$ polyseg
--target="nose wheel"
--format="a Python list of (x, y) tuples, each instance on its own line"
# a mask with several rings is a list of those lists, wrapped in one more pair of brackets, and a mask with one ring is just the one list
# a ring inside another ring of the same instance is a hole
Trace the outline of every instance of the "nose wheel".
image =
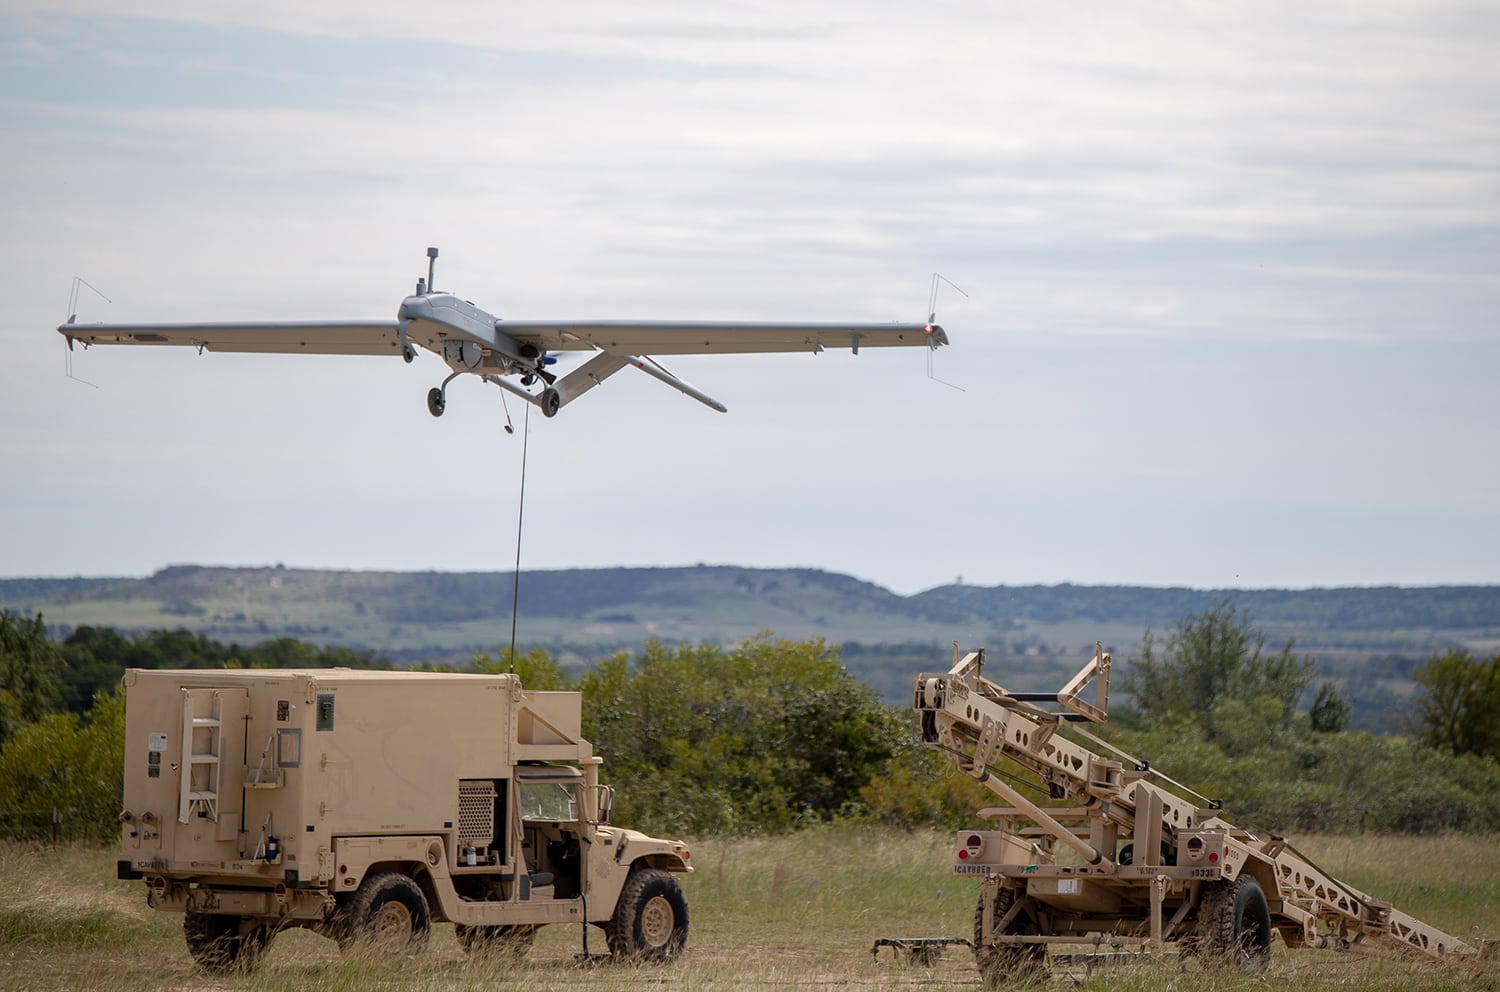
[(446, 406), (445, 391), (437, 387), (432, 387), (427, 394), (427, 406), (430, 413), (433, 417), (441, 417), (445, 411)]

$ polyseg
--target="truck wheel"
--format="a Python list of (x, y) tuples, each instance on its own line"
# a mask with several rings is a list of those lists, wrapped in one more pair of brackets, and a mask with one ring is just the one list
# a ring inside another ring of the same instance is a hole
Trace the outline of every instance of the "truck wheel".
[[(975, 910), (974, 941), (976, 960), (984, 984), (993, 986), (1014, 978), (1037, 975), (1045, 969), (1046, 952), (1044, 945), (987, 944), (983, 930), (984, 901), (982, 893)], [(1032, 917), (1023, 910), (999, 934), (1036, 934), (1038, 929)], [(1007, 914), (1017, 898), (1017, 890), (1002, 888), (996, 896), (993, 918), (997, 922)]]
[(399, 873), (385, 872), (367, 876), (344, 909), (338, 939), (341, 949), (347, 951), (355, 947), (366, 947), (380, 954), (395, 955), (418, 952), (424, 948), (430, 934), (430, 912), (422, 892), (410, 878)]
[(1206, 889), (1198, 913), (1198, 944), (1206, 960), (1234, 966), (1247, 973), (1254, 974), (1263, 971), (1269, 962), (1272, 927), (1267, 903), (1261, 887), (1253, 877), (1243, 874), (1233, 881), (1215, 882)]
[(195, 962), (205, 971), (216, 974), (223, 974), (253, 968), (272, 940), (275, 930), (267, 924), (252, 924), (240, 916), (199, 913), (188, 910), (184, 918), (184, 933), (188, 949)]
[(508, 925), (474, 926), (459, 924), (455, 927), (456, 936), (461, 947), (466, 953), (502, 956), (519, 959), (529, 951), (535, 940), (539, 927), (532, 925)]
[(612, 955), (618, 958), (634, 958), (653, 961), (666, 960), (680, 953), (686, 942), (689, 924), (686, 900), (675, 878), (668, 872), (657, 869), (643, 869), (632, 874), (627, 881), (606, 930), (607, 941)]

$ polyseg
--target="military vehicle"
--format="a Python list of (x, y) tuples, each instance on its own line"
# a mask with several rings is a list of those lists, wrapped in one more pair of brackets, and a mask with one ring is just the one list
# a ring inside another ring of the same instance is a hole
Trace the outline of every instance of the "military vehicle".
[(281, 929), (300, 926), (336, 939), (342, 947), (404, 953), (423, 948), (434, 923), (451, 922), (464, 949), (523, 953), (543, 924), (576, 923), (602, 928), (611, 955), (661, 961), (682, 951), (688, 932), (688, 907), (674, 873), (692, 871), (689, 847), (610, 824), (614, 790), (599, 783), (600, 759), (581, 735), (581, 695), (525, 690), (517, 676), (346, 670), (131, 670), (127, 671), (125, 767), (119, 877), (144, 880), (149, 906), (183, 914), (187, 949), (203, 968), (219, 972), (251, 966)]
[[(953, 873), (981, 879), (973, 944), (981, 976), (992, 983), (1045, 968), (1049, 948), (1176, 950), (1253, 972), (1265, 968), (1276, 935), (1289, 944), (1347, 950), (1378, 945), (1438, 956), (1477, 956), (1480, 946), (1451, 936), (1331, 876), (1281, 837), (1243, 830), (1227, 820), (1220, 805), (1117, 749), (1085, 728), (1106, 721), (1111, 658), (1099, 644), (1094, 658), (1057, 694), (1010, 692), (983, 674), (983, 650), (961, 656), (956, 646), (950, 670), (916, 677), (913, 703), (924, 739), (1007, 803), (977, 812), (991, 826), (957, 833)], [(929, 956), (943, 943), (968, 943), (966, 938), (891, 938), (878, 942), (915, 956)], [(1048, 796), (1035, 803), (1007, 780), (1006, 766), (1020, 766)]]

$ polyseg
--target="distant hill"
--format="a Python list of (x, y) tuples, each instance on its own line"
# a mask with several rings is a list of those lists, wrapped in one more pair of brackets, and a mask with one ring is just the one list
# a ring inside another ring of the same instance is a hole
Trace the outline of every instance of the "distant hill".
[[(577, 665), (657, 639), (665, 643), (736, 643), (765, 630), (786, 638), (820, 637), (841, 647), (850, 669), (893, 701), (904, 701), (916, 672), (946, 667), (954, 643), (987, 647), (993, 675), (1017, 689), (1055, 689), (1092, 654), (1093, 642), (1102, 640), (1122, 663), (1134, 654), (1147, 627), (1159, 632), (1223, 597), (1236, 602), (1276, 650), (1290, 637), (1347, 691), (1361, 723), (1377, 725), (1395, 711), (1410, 688), (1410, 671), (1433, 653), (1459, 644), (1484, 653), (1500, 652), (1500, 586), (1326, 588), (1302, 590), (1206, 590), (1112, 586), (943, 586), (908, 597), (848, 576), (812, 569), (760, 569), (703, 566), (523, 571), (520, 582), (517, 646), (540, 646)], [(60, 637), (81, 625), (109, 626), (125, 631), (181, 627), (227, 643), (251, 643), (281, 635), (376, 652), (397, 662), (467, 660), (477, 652), (494, 652), (509, 643), (515, 587), (511, 573), (389, 572), (178, 566), (139, 578), (0, 579), (0, 607), (29, 615), (40, 612)]]

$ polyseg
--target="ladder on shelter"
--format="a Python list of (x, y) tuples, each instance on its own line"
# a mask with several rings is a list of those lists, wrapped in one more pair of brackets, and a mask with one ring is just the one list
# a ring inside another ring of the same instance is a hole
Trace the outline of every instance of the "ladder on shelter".
[(219, 690), (183, 688), (182, 693), (182, 746), (180, 780), (179, 822), (187, 824), (195, 813), (217, 822), (220, 778), (220, 756), (223, 740), (223, 701)]

